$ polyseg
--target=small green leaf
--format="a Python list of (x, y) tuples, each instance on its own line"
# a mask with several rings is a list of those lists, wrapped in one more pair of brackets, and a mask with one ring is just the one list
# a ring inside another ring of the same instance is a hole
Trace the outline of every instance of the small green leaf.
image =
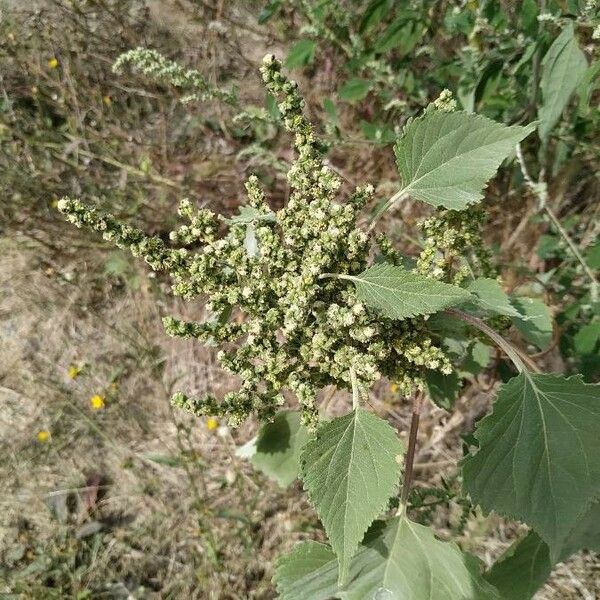
[(520, 314), (511, 303), (509, 298), (498, 281), (486, 278), (477, 278), (466, 287), (477, 299), (477, 304), (487, 311), (497, 314), (518, 317)]
[(593, 353), (600, 340), (600, 320), (595, 320), (580, 328), (573, 338), (574, 345), (576, 350), (579, 354), (589, 354)]
[(347, 586), (338, 588), (338, 566), (334, 554), (327, 546), (314, 542), (299, 543), (292, 552), (278, 561), (274, 578), (281, 600), (329, 600), (335, 598), (349, 600), (500, 600), (498, 592), (480, 576), (478, 561), (473, 556), (462, 553), (456, 544), (437, 540), (432, 530), (402, 517), (397, 517), (370, 530), (351, 563)]
[(585, 255), (585, 259), (589, 266), (594, 269), (600, 269), (600, 242), (597, 242), (596, 244), (590, 247), (587, 251)]
[(554, 41), (543, 58), (540, 85), (542, 100), (538, 111), (539, 121), (539, 135), (542, 140), (547, 139), (568, 103), (571, 96), (584, 76), (588, 66), (585, 56), (579, 47), (574, 32), (573, 22), (568, 21), (560, 35)]
[(338, 122), (338, 117), (337, 108), (334, 102), (329, 98), (325, 98), (323, 101), (323, 107), (328, 116), (330, 121), (336, 126)]
[(432, 111), (410, 122), (395, 147), (398, 168), (402, 178), (404, 191), (414, 198), (433, 205), (459, 210), (483, 198), (482, 190), (496, 172), (503, 160), (514, 152), (515, 145), (535, 129), (534, 125), (508, 127), (482, 116), (463, 112), (448, 112)]
[(521, 373), (502, 386), (491, 414), (478, 423), (474, 434), (479, 441), (479, 451), (463, 460), (464, 485), (474, 501), (487, 511), (494, 510), (503, 515), (524, 521), (533, 528), (549, 546), (552, 561), (560, 555), (562, 546), (581, 515), (593, 499), (600, 495), (600, 392), (600, 385), (585, 384), (580, 376), (567, 378), (555, 375)]
[(293, 69), (307, 65), (313, 61), (316, 49), (316, 45), (314, 41), (306, 39), (302, 39), (295, 43), (286, 57), (285, 64), (288, 69)]
[(425, 380), (431, 400), (438, 406), (446, 410), (450, 410), (453, 406), (460, 393), (461, 385), (459, 376), (454, 372), (448, 375), (446, 375), (438, 371), (427, 370), (425, 376)]
[(338, 89), (338, 94), (341, 100), (352, 102), (356, 102), (365, 98), (371, 88), (371, 84), (369, 81), (355, 78), (347, 81)]
[(450, 306), (458, 304), (470, 298), (470, 293), (459, 287), (437, 281), (407, 270), (402, 267), (381, 263), (370, 267), (357, 276), (343, 276), (343, 278), (353, 281), (356, 286), (358, 297), (369, 306), (379, 310), (386, 316), (393, 319), (403, 319), (419, 315), (432, 314)]
[(307, 443), (301, 455), (301, 478), (312, 502), (320, 517), (332, 546), (338, 557), (340, 566), (340, 581), (346, 577), (351, 559), (370, 524), (384, 509), (399, 483), (401, 457), (404, 449), (394, 430), (388, 423), (372, 413), (358, 407), (353, 413), (332, 420), (318, 429), (316, 438)]
[(542, 350), (546, 350), (551, 344), (553, 337), (553, 321), (552, 316), (548, 307), (544, 302), (536, 298), (522, 297), (513, 297), (511, 300), (513, 305), (521, 315), (512, 318), (512, 322), (524, 337), (526, 341), (537, 346)]
[(530, 600), (538, 589), (543, 585), (551, 573), (552, 565), (550, 560), (548, 546), (535, 532), (531, 531), (524, 537), (516, 541), (492, 566), (484, 576), (485, 580), (497, 588), (503, 600)]
[(359, 30), (362, 35), (369, 29), (379, 24), (389, 11), (391, 7), (390, 0), (371, 0), (364, 12), (359, 25)]
[(598, 77), (600, 74), (600, 60), (596, 60), (588, 67), (579, 84), (578, 85), (577, 92), (579, 96), (578, 109), (578, 113), (582, 116), (587, 116), (592, 94), (598, 85)]
[(282, 487), (287, 487), (298, 477), (300, 452), (309, 439), (308, 429), (301, 422), (301, 414), (297, 411), (282, 411), (276, 415), (273, 421), (262, 426), (257, 437), (252, 440), (237, 450), (236, 455), (250, 459), (253, 466), (275, 481)]
[(258, 23), (262, 25), (270, 20), (279, 9), (281, 5), (281, 0), (270, 0), (261, 10), (259, 14), (257, 19)]

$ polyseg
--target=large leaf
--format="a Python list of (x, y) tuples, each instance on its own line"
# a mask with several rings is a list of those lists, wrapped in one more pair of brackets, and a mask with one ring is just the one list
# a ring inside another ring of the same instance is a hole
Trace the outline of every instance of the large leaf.
[(559, 119), (572, 94), (585, 74), (588, 66), (585, 56), (579, 47), (575, 37), (573, 23), (569, 20), (561, 33), (555, 40), (546, 53), (542, 62), (542, 73), (540, 81), (542, 100), (538, 111), (539, 121), (539, 135), (542, 140), (546, 139)]
[(351, 559), (370, 524), (384, 509), (399, 484), (401, 457), (404, 449), (394, 430), (388, 423), (372, 413), (358, 407), (352, 413), (335, 419), (323, 425), (318, 429), (316, 437), (306, 445), (301, 455), (301, 477), (308, 494), (320, 517), (340, 564), (340, 579), (346, 577)]
[(553, 320), (549, 307), (541, 300), (536, 298), (522, 297), (515, 297), (511, 299), (513, 305), (521, 315), (517, 317), (512, 317), (512, 321), (514, 325), (520, 332), (526, 341), (536, 345), (542, 350), (546, 350), (551, 344), (553, 336)]
[(405, 129), (403, 137), (398, 141), (395, 148), (397, 163), (403, 182), (403, 191), (414, 198), (436, 206), (442, 206), (452, 209), (462, 209), (483, 198), (482, 190), (501, 164), (514, 150), (515, 146), (535, 128), (531, 125), (526, 127), (516, 126), (507, 127), (483, 116), (462, 112), (449, 112), (434, 111), (412, 121)]
[(600, 495), (600, 392), (600, 385), (585, 384), (580, 376), (565, 378), (555, 375), (521, 373), (502, 386), (492, 413), (478, 424), (474, 434), (479, 441), (479, 451), (463, 460), (464, 486), (474, 500), (487, 511), (494, 510), (504, 515), (521, 520), (533, 527), (549, 546), (552, 561), (559, 556), (563, 544), (579, 518), (594, 499)]
[[(530, 531), (527, 535), (514, 543), (492, 566), (483, 577), (491, 584), (497, 588), (503, 600), (529, 600), (548, 578), (553, 567), (548, 546), (534, 531)], [(595, 502), (578, 521), (561, 548), (558, 560), (562, 561), (581, 549), (587, 549), (593, 551), (600, 551), (600, 502)]]
[(431, 529), (412, 522), (404, 517), (393, 518), (382, 528), (372, 528), (352, 561), (347, 585), (341, 588), (337, 587), (338, 567), (334, 553), (325, 545), (314, 542), (305, 542), (298, 545), (293, 552), (278, 562), (274, 579), (282, 600), (327, 600), (334, 598), (351, 600), (500, 600), (496, 590), (481, 577), (477, 560), (472, 556), (463, 554), (455, 544), (437, 540)]
[(238, 449), (237, 455), (249, 459), (256, 468), (274, 480), (282, 487), (287, 487), (298, 477), (300, 452), (310, 437), (308, 430), (301, 422), (301, 414), (297, 411), (282, 411), (276, 415), (273, 421), (262, 426), (257, 437)]
[(526, 536), (516, 542), (494, 563), (489, 571), (485, 573), (484, 577), (487, 581), (498, 589), (503, 600), (530, 600), (536, 592), (548, 578), (552, 569), (548, 546), (535, 532), (530, 531)]
[(385, 316), (395, 319), (402, 319), (419, 315), (432, 314), (450, 306), (458, 304), (470, 298), (470, 294), (465, 290), (456, 286), (440, 282), (406, 270), (402, 267), (381, 263), (368, 268), (358, 276), (341, 276), (355, 283), (358, 297), (368, 305), (381, 311)]

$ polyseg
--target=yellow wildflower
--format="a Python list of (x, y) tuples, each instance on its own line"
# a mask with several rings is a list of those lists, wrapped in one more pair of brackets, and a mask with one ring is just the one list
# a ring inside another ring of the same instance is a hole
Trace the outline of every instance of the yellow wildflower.
[(67, 374), (70, 379), (76, 379), (80, 374), (82, 370), (82, 367), (78, 365), (73, 364), (68, 367)]
[(105, 405), (105, 401), (103, 397), (99, 395), (93, 395), (90, 399), (90, 404), (92, 409), (95, 410), (99, 410), (103, 409)]
[(398, 385), (394, 383), (393, 382), (390, 386), (390, 391), (395, 394), (398, 390)]
[(112, 104), (112, 98), (108, 95), (104, 95), (102, 99), (103, 103), (107, 106), (113, 105)]
[(56, 57), (52, 57), (52, 58), (48, 60), (48, 68), (51, 69), (55, 69), (58, 67), (59, 63), (58, 59)]
[(42, 443), (49, 441), (51, 433), (47, 430), (40, 430), (37, 434), (37, 440)]
[(208, 419), (206, 423), (207, 427), (210, 431), (216, 430), (218, 428), (219, 424), (218, 420), (216, 418), (212, 417)]

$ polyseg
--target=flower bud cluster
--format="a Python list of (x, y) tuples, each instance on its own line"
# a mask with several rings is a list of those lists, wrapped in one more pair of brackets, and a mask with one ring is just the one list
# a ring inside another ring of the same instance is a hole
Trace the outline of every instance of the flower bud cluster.
[[(200, 296), (207, 299), (206, 307), (211, 316), (207, 322), (191, 323), (168, 317), (163, 322), (170, 335), (194, 338), (220, 346), (217, 358), (222, 367), (239, 377), (240, 387), (218, 400), (211, 395), (196, 399), (179, 392), (172, 401), (196, 413), (224, 417), (235, 427), (252, 413), (269, 420), (284, 402), (286, 390), (293, 393), (301, 406), (306, 424), (316, 423), (318, 391), (329, 385), (351, 390), (353, 381), (362, 388), (368, 388), (383, 375), (391, 379), (405, 393), (422, 386), (425, 368), (450, 373), (450, 361), (427, 333), (423, 317), (395, 322), (368, 308), (358, 299), (352, 282), (331, 275), (356, 275), (366, 268), (373, 242), (392, 263), (401, 259), (384, 236), (374, 239), (356, 225), (360, 211), (373, 196), (373, 186), (358, 187), (344, 204), (334, 200), (342, 181), (322, 160), (326, 148), (303, 113), (304, 104), (295, 83), (282, 76), (280, 62), (268, 55), (261, 69), (267, 90), (279, 100), (279, 108), (286, 128), (292, 134), (297, 157), (288, 173), (290, 193), (287, 204), (276, 213), (269, 208), (258, 178), (252, 175), (246, 182), (247, 204), (235, 215), (226, 220), (205, 209), (196, 210), (187, 199), (182, 202), (178, 213), (189, 222), (170, 235), (175, 244), (194, 247), (170, 249), (161, 241), (85, 207), (78, 200), (62, 200), (59, 207), (76, 226), (88, 226), (146, 259), (153, 268), (165, 269), (173, 276), (173, 292), (189, 300)], [(424, 225), (432, 252), (437, 253), (443, 242), (455, 253), (472, 239), (458, 232), (450, 239), (440, 237), (445, 229), (433, 219)], [(420, 269), (428, 271), (439, 263), (421, 257)]]
[(424, 236), (424, 246), (417, 262), (417, 271), (424, 275), (458, 285), (468, 277), (477, 274), (486, 277), (493, 277), (493, 272), (490, 253), (484, 246), (481, 234), (481, 226), (484, 220), (484, 214), (482, 210), (474, 208), (462, 211), (440, 209), (432, 216), (421, 221), (418, 225)]
[(113, 71), (117, 73), (122, 71), (125, 65), (129, 64), (145, 75), (159, 82), (168, 84), (178, 88), (187, 93), (181, 102), (204, 101), (211, 99), (216, 99), (232, 105), (237, 106), (237, 98), (235, 93), (212, 86), (201, 73), (193, 69), (188, 69), (166, 58), (157, 51), (142, 47), (138, 47), (122, 54), (118, 57), (113, 66)]

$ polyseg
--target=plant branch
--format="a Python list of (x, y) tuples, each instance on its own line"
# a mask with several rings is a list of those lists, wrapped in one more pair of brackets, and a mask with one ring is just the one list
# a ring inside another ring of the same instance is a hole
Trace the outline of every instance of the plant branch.
[(405, 459), (405, 466), (403, 483), (397, 515), (401, 515), (405, 513), (412, 483), (417, 437), (421, 411), (424, 399), (423, 392), (417, 391), (414, 397), (413, 402), (411, 423), (410, 427), (408, 447)]
[(531, 371), (538, 374), (540, 371), (536, 364), (524, 353), (490, 327), (482, 320), (457, 309), (447, 309), (444, 313), (455, 317), (475, 327), (484, 333), (498, 345), (507, 355), (512, 361), (520, 372), (524, 372)]
[(557, 216), (548, 204), (548, 197), (547, 186), (544, 181), (534, 181), (528, 172), (520, 144), (517, 144), (516, 151), (519, 164), (524, 178), (527, 185), (537, 198), (541, 209), (545, 211), (550, 220), (567, 245), (572, 254), (581, 265), (591, 284), (590, 289), (590, 295), (593, 303), (597, 302), (600, 296), (600, 285), (593, 270), (589, 266), (580, 252), (577, 246), (563, 227)]

